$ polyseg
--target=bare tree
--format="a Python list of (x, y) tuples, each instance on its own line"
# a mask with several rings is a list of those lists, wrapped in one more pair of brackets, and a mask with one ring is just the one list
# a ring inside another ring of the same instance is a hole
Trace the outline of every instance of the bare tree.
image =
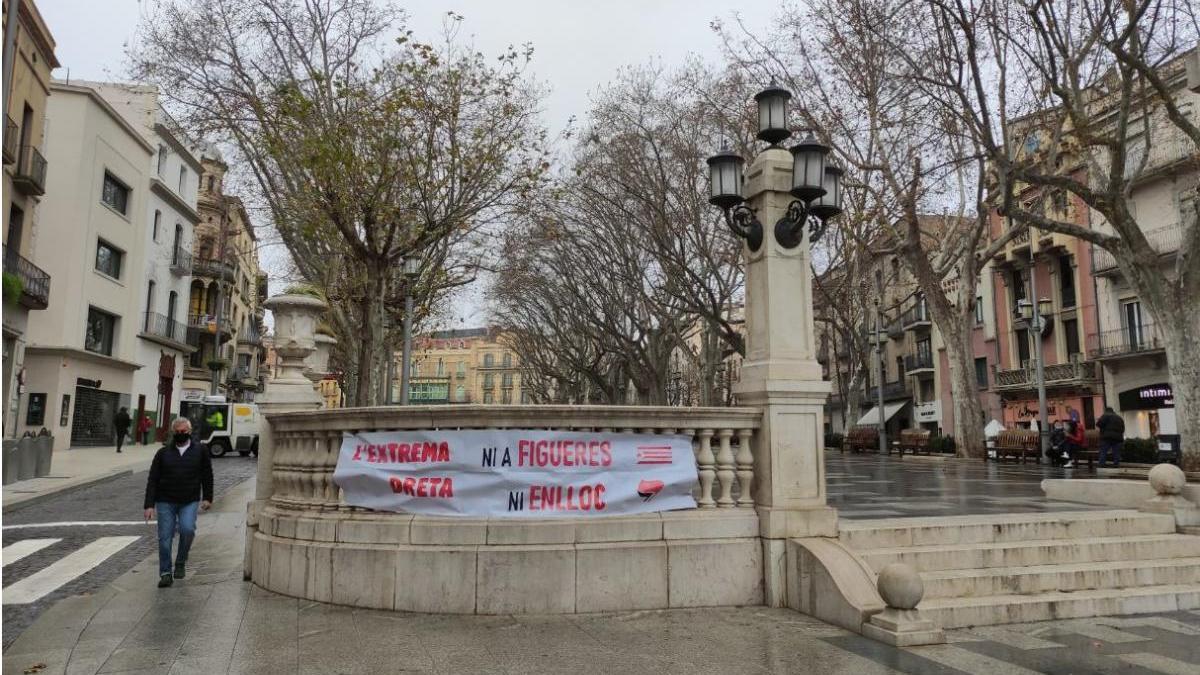
[(159, 3), (143, 23), (131, 55), (134, 76), (158, 84), (188, 126), (231, 144), (251, 170), (283, 240), (306, 281), (328, 282), (330, 262), (340, 263), (333, 315), (345, 355), (354, 364), (355, 384), (347, 399), (358, 405), (377, 404), (383, 398), (379, 365), (384, 362), (387, 305), (394, 293), (395, 269), (402, 258), (434, 251), (447, 240), (494, 223), (539, 182), (546, 165), (542, 131), (536, 119), (538, 97), (523, 77), (530, 51), (511, 49), (494, 61), (458, 45), (454, 34), (460, 17), (449, 14), (445, 39), (437, 45), (417, 42), (408, 31), (385, 50), (383, 39), (401, 23), (399, 13), (368, 0), (214, 0), (202, 4), (172, 0)]

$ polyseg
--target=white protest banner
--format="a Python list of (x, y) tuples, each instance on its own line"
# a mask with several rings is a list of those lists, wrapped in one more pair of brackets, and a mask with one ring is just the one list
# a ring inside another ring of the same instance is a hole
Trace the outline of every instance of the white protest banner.
[(344, 490), (346, 504), (378, 510), (430, 515), (489, 517), (587, 517), (631, 514), (695, 508), (692, 490), (698, 479), (690, 440), (687, 436), (507, 429), (488, 430), (420, 430), (344, 434), (333, 481)]

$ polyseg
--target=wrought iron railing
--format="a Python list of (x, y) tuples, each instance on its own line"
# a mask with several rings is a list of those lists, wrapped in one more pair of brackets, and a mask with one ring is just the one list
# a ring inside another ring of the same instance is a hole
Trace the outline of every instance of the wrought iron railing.
[(172, 258), (169, 266), (171, 271), (179, 276), (187, 276), (191, 274), (193, 265), (193, 258), (190, 252), (184, 250), (180, 247), (176, 247), (172, 252)]
[(3, 269), (5, 273), (16, 275), (21, 281), (22, 289), (20, 301), (25, 306), (36, 309), (45, 309), (48, 305), (50, 285), (50, 275), (19, 254), (15, 249), (9, 249), (5, 245), (3, 251)]
[(1089, 350), (1089, 357), (1094, 358), (1109, 358), (1161, 350), (1164, 346), (1156, 327), (1151, 321), (1146, 323), (1092, 334), (1088, 336)]
[[(1144, 234), (1150, 247), (1160, 256), (1170, 254), (1178, 251), (1182, 244), (1183, 228), (1178, 224), (1174, 224), (1147, 231)], [(1114, 256), (1110, 251), (1093, 245), (1091, 249), (1093, 273), (1098, 274), (1116, 270), (1118, 266)]]
[(930, 320), (926, 304), (922, 301), (911, 307), (903, 313), (901, 321), (906, 330), (920, 326), (929, 324)]
[[(1077, 361), (1065, 363), (1046, 365), (1043, 370), (1044, 380), (1047, 385), (1060, 385), (1079, 384), (1093, 382), (1096, 378), (1096, 363), (1091, 361)], [(1021, 368), (995, 371), (995, 389), (1001, 389), (1029, 388), (1036, 385), (1036, 369), (1031, 365)]]
[(3, 163), (6, 165), (15, 162), (17, 157), (19, 140), (17, 123), (10, 117), (5, 114), (5, 124), (3, 134)]
[(181, 343), (187, 343), (187, 325), (163, 314), (152, 312), (145, 312), (143, 318), (142, 332), (147, 335), (153, 336)]
[(236, 268), (231, 264), (227, 262), (218, 260), (201, 258), (194, 258), (192, 265), (193, 276), (213, 278), (224, 278), (229, 281), (233, 281), (236, 277)]
[(919, 354), (905, 356), (904, 360), (905, 370), (909, 372), (918, 370), (934, 368), (934, 359), (932, 354), (919, 353)]
[(46, 161), (36, 147), (27, 145), (22, 147), (13, 178), (14, 187), (27, 194), (34, 195), (42, 195), (45, 191), (45, 181), (47, 165)]

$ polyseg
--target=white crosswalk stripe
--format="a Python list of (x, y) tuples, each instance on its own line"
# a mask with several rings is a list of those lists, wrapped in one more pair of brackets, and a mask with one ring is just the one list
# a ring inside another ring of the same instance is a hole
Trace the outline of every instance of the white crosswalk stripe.
[(117, 536), (115, 537), (102, 537), (67, 555), (35, 573), (4, 588), (2, 592), (2, 604), (7, 605), (32, 603), (93, 569), (140, 537), (135, 536)]
[(0, 560), (5, 566), (18, 561), (38, 551), (63, 540), (55, 538), (50, 538), (46, 539), (29, 539), (20, 541), (4, 547), (0, 552)]

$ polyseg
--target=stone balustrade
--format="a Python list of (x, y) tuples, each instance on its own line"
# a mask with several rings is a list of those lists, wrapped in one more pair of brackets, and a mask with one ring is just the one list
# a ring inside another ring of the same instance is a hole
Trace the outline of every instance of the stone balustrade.
[(698, 483), (694, 493), (699, 509), (752, 508), (755, 467), (751, 441), (761, 422), (761, 412), (751, 408), (697, 408), (610, 406), (533, 406), (441, 405), (306, 411), (271, 414), (273, 446), (271, 504), (282, 509), (330, 511), (364, 510), (345, 505), (332, 479), (344, 433), (416, 429), (459, 429), (526, 428), (571, 431), (598, 431), (691, 436), (698, 472)]

